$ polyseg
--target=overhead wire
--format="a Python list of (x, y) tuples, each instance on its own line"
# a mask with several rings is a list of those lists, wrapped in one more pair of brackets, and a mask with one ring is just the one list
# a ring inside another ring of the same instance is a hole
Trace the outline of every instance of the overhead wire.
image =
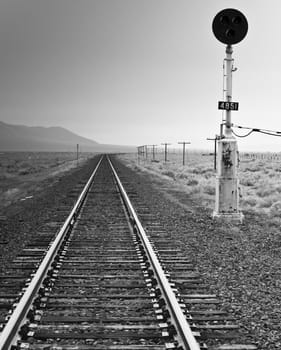
[(246, 134), (244, 135), (239, 135), (234, 132), (233, 129), (231, 130), (233, 134), (237, 137), (243, 138), (248, 136), (255, 131), (251, 130)]
[(246, 137), (253, 133), (253, 132), (257, 132), (271, 136), (275, 136), (280, 137), (281, 135), (281, 131), (277, 131), (265, 129), (255, 128), (247, 127), (236, 125), (231, 125), (234, 127), (241, 129), (246, 129), (251, 131), (244, 135), (239, 135), (234, 132), (232, 128), (232, 132), (235, 136), (240, 137)]

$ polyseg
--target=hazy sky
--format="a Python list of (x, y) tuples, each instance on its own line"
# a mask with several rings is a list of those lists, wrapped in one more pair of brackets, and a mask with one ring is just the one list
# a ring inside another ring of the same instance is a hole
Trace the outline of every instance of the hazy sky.
[[(214, 37), (211, 27), (214, 16), (221, 10), (228, 7), (237, 8), (245, 14), (249, 23), (248, 35), (242, 42), (234, 46), (234, 64), (238, 69), (233, 75), (233, 100), (240, 102), (239, 111), (231, 113), (233, 122), (239, 125), (281, 131), (281, 22), (280, 18), (281, 0), (61, 0), (0, 0), (0, 120), (8, 123), (35, 126), (61, 126), (81, 135), (103, 143), (137, 145), (168, 142), (176, 144), (180, 141), (190, 141), (193, 147), (207, 148), (212, 146), (206, 139), (218, 133), (222, 115), (217, 108), (217, 102), (222, 99), (222, 65), (225, 54), (225, 46)], [(258, 134), (244, 139), (238, 139), (239, 150), (255, 148), (281, 151), (281, 138)]]

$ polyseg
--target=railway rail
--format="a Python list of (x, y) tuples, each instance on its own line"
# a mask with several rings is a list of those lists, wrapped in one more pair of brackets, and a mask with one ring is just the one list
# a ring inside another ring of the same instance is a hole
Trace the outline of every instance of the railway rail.
[[(146, 208), (145, 203), (139, 203), (134, 196), (134, 191), (122, 176), (122, 168), (116, 160), (103, 156), (99, 161), (67, 219), (53, 238), (49, 231), (40, 233), (15, 259), (11, 267), (0, 279), (0, 302), (3, 324), (0, 340), (0, 349), (88, 350), (92, 349), (139, 350), (183, 349), (194, 350), (206, 349), (215, 350), (255, 350), (256, 346), (239, 342), (240, 330), (227, 313), (219, 309), (219, 300), (215, 295), (205, 294), (203, 282), (188, 258), (183, 254), (179, 245), (168, 237), (165, 231)], [(129, 197), (133, 197), (134, 207)], [(128, 193), (123, 186), (125, 181)]]

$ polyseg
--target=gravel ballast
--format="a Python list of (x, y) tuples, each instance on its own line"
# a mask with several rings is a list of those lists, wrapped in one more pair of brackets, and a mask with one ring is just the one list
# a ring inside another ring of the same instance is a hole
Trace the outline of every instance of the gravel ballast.
[(210, 294), (215, 293), (220, 297), (222, 307), (233, 312), (233, 316), (244, 332), (247, 342), (254, 344), (260, 349), (266, 350), (281, 349), (281, 337), (280, 333), (281, 325), (281, 234), (279, 226), (272, 225), (268, 217), (263, 214), (251, 212), (244, 212), (245, 218), (242, 224), (214, 221), (212, 217), (212, 210), (201, 205), (200, 200), (180, 191), (172, 179), (163, 179), (134, 166), (131, 175), (136, 186), (137, 197), (142, 199), (170, 234), (178, 241), (182, 243), (182, 248), (193, 261), (208, 287)]
[[(233, 315), (244, 331), (249, 342), (257, 345), (258, 349), (269, 350), (281, 349), (281, 337), (280, 333), (281, 323), (281, 235), (279, 227), (270, 224), (267, 217), (261, 214), (250, 212), (244, 212), (245, 218), (243, 224), (236, 224), (216, 222), (211, 217), (212, 211), (201, 206), (198, 200), (177, 190), (173, 184), (173, 180), (164, 180), (136, 168), (133, 170), (126, 167), (126, 180), (135, 186), (136, 195), (147, 204), (152, 214), (156, 216), (167, 231), (182, 243), (182, 248), (197, 267), (211, 293), (219, 295), (223, 309), (233, 310)], [(50, 220), (58, 207), (62, 204), (71, 208), (75, 199), (66, 197), (66, 191), (72, 189), (76, 184), (85, 182), (93, 169), (90, 160), (83, 167), (71, 170), (56, 179), (47, 183), (43, 190), (28, 201), (15, 203), (1, 212), (0, 231), (1, 273), (27, 241), (31, 240), (34, 234)]]

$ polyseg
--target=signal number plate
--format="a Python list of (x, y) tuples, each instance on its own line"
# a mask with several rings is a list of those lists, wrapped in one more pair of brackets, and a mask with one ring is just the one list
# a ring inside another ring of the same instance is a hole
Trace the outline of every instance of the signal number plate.
[(218, 104), (218, 109), (223, 110), (230, 110), (237, 111), (238, 109), (239, 103), (237, 102), (233, 102), (219, 101)]

